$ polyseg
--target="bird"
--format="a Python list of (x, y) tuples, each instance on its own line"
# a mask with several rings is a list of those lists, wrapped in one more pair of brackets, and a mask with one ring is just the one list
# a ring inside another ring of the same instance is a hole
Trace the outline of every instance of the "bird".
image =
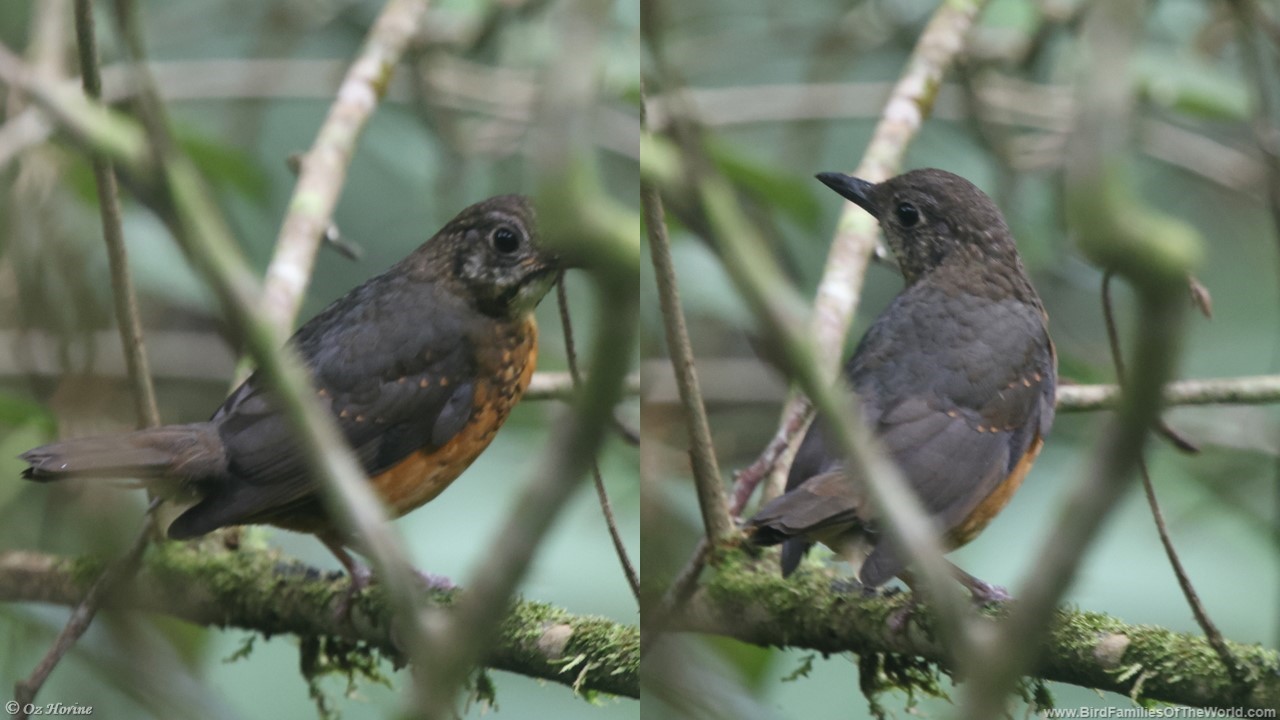
[[(538, 333), (534, 310), (561, 272), (561, 261), (539, 243), (531, 200), (520, 195), (501, 195), (467, 207), (403, 260), (339, 298), (299, 328), (288, 342), (309, 371), (315, 395), (330, 412), (391, 517), (399, 517), (436, 498), (486, 449), (528, 386), (536, 365)], [(206, 422), (169, 425), (120, 434), (62, 440), (21, 453), (25, 478), (39, 483), (74, 478), (137, 478), (163, 495), (196, 500), (166, 528), (169, 539), (191, 539), (224, 527), (262, 523), (317, 536), (336, 556), (351, 577), (353, 593), (369, 582), (369, 570), (346, 551), (356, 540), (345, 536), (325, 509), (318, 483), (310, 474), (302, 450), (267, 381), (256, 371), (234, 390)]]
[[(936, 525), (946, 551), (971, 542), (1009, 502), (1041, 450), (1054, 419), (1057, 375), (1056, 351), (1049, 334), (1047, 313), (1027, 274), (1006, 221), (993, 200), (967, 180), (942, 169), (915, 169), (877, 184), (839, 173), (820, 173), (817, 179), (876, 218), (903, 274), (904, 287), (874, 321), (843, 368), (842, 379), (857, 398), (863, 418)], [(782, 544), (782, 576), (791, 575), (814, 542), (825, 544), (853, 567), (856, 581), (869, 593), (898, 576), (912, 584), (905, 557), (885, 532), (857, 478), (846, 478), (845, 459), (821, 421), (813, 423), (799, 446), (783, 494), (766, 503), (744, 525), (751, 541), (758, 546)], [(1008, 593), (951, 565), (956, 577), (979, 603), (1008, 599)]]

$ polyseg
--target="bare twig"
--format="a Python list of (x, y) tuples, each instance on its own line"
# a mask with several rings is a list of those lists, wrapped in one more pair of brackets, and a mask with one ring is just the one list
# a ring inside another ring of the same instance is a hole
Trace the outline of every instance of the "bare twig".
[(647, 181), (642, 180), (641, 197), (645, 222), (656, 278), (672, 368), (676, 378), (689, 436), (691, 465), (705, 532), (691, 558), (656, 606), (656, 611), (645, 613), (649, 628), (642, 633), (642, 652), (651, 640), (659, 634), (673, 613), (692, 591), (711, 546), (737, 530), (728, 507), (696, 369), (680, 298), (661, 198), (656, 189)]
[(264, 312), (277, 331), (287, 334), (291, 329), (301, 305), (323, 234), (331, 224), (333, 215), (359, 135), (384, 92), (392, 72), (426, 12), (427, 0), (389, 0), (372, 26), (363, 46), (347, 73), (311, 148), (301, 161), (301, 169), (265, 280), (263, 302)]
[[(1238, 681), (1241, 680), (1239, 664), (1228, 647), (1221, 633), (1203, 605), (1188, 575), (1172, 542), (1161, 508), (1157, 499), (1147, 463), (1144, 456), (1139, 454), (1138, 467), (1145, 495), (1161, 542), (1176, 578), (1197, 622), (1205, 634), (1207, 641), (1222, 661), (1229, 675)], [(1111, 281), (1114, 273), (1107, 271), (1103, 275), (1101, 296), (1104, 323), (1118, 383), (1123, 389), (1125, 383), (1125, 365), (1111, 300)]]
[[(877, 116), (892, 85), (882, 82), (759, 84), (737, 87), (693, 88), (686, 90), (683, 102), (677, 105), (668, 94), (652, 99), (655, 130), (673, 123), (681, 108), (690, 108), (704, 126), (718, 128), (778, 122), (796, 123)], [(1010, 155), (1020, 169), (1060, 166), (1065, 160), (1066, 141), (1078, 113), (1068, 85), (1030, 83), (989, 72), (983, 74), (977, 92), (978, 108), (966, 102), (964, 88), (950, 83), (939, 86), (930, 113), (933, 118), (960, 121), (979, 111), (990, 125), (1028, 128), (1042, 132), (1011, 140)], [(1156, 118), (1139, 119), (1141, 149), (1147, 155), (1201, 176), (1224, 187), (1250, 193), (1263, 179), (1266, 167), (1249, 152)]]
[[(603, 480), (598, 459), (592, 458), (591, 469), (593, 482), (609, 535), (625, 577), (637, 601), (640, 601), (640, 581), (617, 526), (616, 519)], [(582, 377), (578, 365), (576, 348), (563, 272), (556, 284), (557, 303), (563, 330), (567, 361), (570, 375), (575, 387), (582, 384)]]
[[(1184, 380), (1169, 383), (1163, 389), (1163, 404), (1167, 406), (1272, 404), (1280, 401), (1280, 375), (1263, 375), (1228, 378)], [(1118, 385), (1064, 385), (1057, 389), (1057, 409), (1062, 412), (1075, 412), (1113, 409), (1119, 405), (1122, 396)]]
[[(1163, 388), (1165, 406), (1235, 405), (1262, 405), (1280, 402), (1280, 374), (1218, 378), (1188, 379), (1170, 382)], [(754, 361), (704, 358), (698, 361), (700, 375), (713, 378), (717, 374), (733, 377), (733, 383), (710, 384), (703, 387), (704, 398), (707, 402), (756, 403), (774, 404), (783, 398), (776, 379), (767, 368)], [(1056, 407), (1059, 413), (1103, 411), (1117, 408), (1120, 398), (1120, 388), (1113, 384), (1080, 385), (1062, 384), (1057, 388)], [(665, 363), (646, 362), (643, 369), (645, 402), (671, 404), (680, 402), (674, 379)], [(559, 376), (548, 373), (547, 385), (559, 387)], [(0, 355), (0, 368), (4, 367), (4, 357)], [(772, 442), (766, 450), (775, 446)]]
[(644, 217), (656, 279), (668, 346), (688, 429), (693, 477), (707, 538), (714, 543), (727, 537), (736, 530), (725, 500), (725, 491), (718, 465), (699, 383), (694, 364), (694, 357), (682, 310), (661, 200), (656, 190), (646, 182), (641, 190)]
[[(92, 164), (97, 190), (104, 239), (107, 247), (115, 308), (127, 373), (132, 386), (139, 427), (154, 427), (161, 423), (143, 337), (143, 331), (122, 230), (119, 196), (116, 175), (110, 161), (102, 157), (93, 157)], [(79, 61), (85, 95), (94, 100), (100, 100), (102, 92), (92, 8), (90, 0), (75, 0), (75, 21)]]
[[(571, 375), (566, 372), (543, 371), (535, 373), (522, 401), (555, 399), (566, 400), (570, 398), (574, 391), (575, 384)], [(632, 373), (625, 378), (622, 390), (624, 395), (634, 397), (640, 393), (640, 380), (638, 374)]]

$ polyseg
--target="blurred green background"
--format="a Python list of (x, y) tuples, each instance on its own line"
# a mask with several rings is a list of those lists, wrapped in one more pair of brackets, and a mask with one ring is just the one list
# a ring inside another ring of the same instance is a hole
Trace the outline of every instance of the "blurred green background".
[[(817, 171), (853, 171), (868, 141), (876, 118), (936, 2), (792, 2), (701, 0), (645, 4), (645, 20), (704, 128), (720, 169), (737, 186), (749, 212), (806, 298), (813, 297), (842, 200), (811, 178)], [(1219, 377), (1275, 373), (1280, 349), (1277, 235), (1263, 199), (1265, 172), (1250, 129), (1250, 87), (1227, 2), (1168, 0), (1151, 4), (1133, 81), (1139, 101), (1134, 141), (1137, 188), (1147, 202), (1194, 225), (1206, 241), (1207, 259), (1198, 276), (1213, 293), (1214, 318), (1191, 317), (1180, 377)], [(962, 66), (949, 74), (931, 118), (910, 146), (904, 168), (938, 167), (964, 175), (991, 194), (1003, 208), (1050, 314), (1064, 382), (1109, 382), (1113, 378), (1100, 309), (1100, 273), (1081, 259), (1063, 223), (1060, 165), (1072, 111), (1081, 3), (996, 0), (980, 17)], [(1277, 558), (1277, 458), (1280, 418), (1275, 407), (1180, 408), (1167, 414), (1170, 424), (1204, 446), (1199, 456), (1186, 456), (1157, 441), (1149, 455), (1153, 477), (1174, 541), (1209, 613), (1230, 640), (1277, 646), (1280, 587)], [(760, 361), (750, 339), (755, 329), (714, 254), (699, 238), (676, 228), (674, 252), (722, 469), (726, 474), (753, 461), (775, 430), (785, 382)], [(764, 649), (718, 638), (685, 640), (679, 652), (690, 686), (712, 697), (694, 716), (826, 719), (869, 717), (852, 656), (821, 657), (807, 651)], [(1200, 634), (1163, 553), (1147, 506), (1136, 483), (1089, 552), (1066, 601), (1082, 609)], [(1044, 544), (1064, 496), (1087, 468), (1103, 415), (1061, 414), (1037, 465), (1008, 509), (978, 539), (951, 558), (984, 580), (1015, 588)], [(666, 367), (647, 362), (644, 460), (664, 532), (643, 532), (645, 577), (671, 573), (685, 561), (702, 527), (683, 450), (686, 440)], [(872, 266), (849, 347), (902, 285), (894, 271)], [(642, 277), (645, 357), (665, 357), (665, 343), (651, 270)], [(1131, 705), (1126, 697), (1052, 684), (1059, 707)], [(1130, 335), (1129, 294), (1121, 289), (1116, 300), (1123, 338)], [(948, 716), (948, 702), (926, 699), (917, 711), (925, 716)], [(681, 710), (645, 700), (644, 717), (669, 718)], [(906, 698), (881, 697), (884, 707), (903, 717)], [(657, 108), (670, 88), (659, 81), (648, 87)], [(783, 680), (812, 658), (809, 677)], [(1277, 96), (1273, 46), (1267, 78)]]
[[(0, 478), (0, 546), (72, 553), (116, 548), (137, 530), (142, 494), (94, 486), (35, 486), (19, 481), (19, 452), (52, 438), (128, 429), (136, 420), (115, 337), (108, 273), (89, 164), (68, 145), (4, 134), (0, 153)], [(361, 140), (335, 218), (344, 237), (365, 252), (356, 263), (323, 248), (300, 321), (407, 254), (464, 206), (493, 194), (534, 191), (531, 155), (538, 149), (533, 114), (547, 72), (572, 8), (563, 2), (433, 1), (427, 21)], [(309, 147), (345, 70), (383, 3), (237, 0), (218, 3), (150, 0), (139, 4), (150, 58), (177, 133), (212, 185), (248, 260), (260, 272), (266, 268), (293, 183), (285, 158)], [(103, 616), (54, 674), (37, 701), (92, 706), (99, 717), (311, 717), (316, 713), (299, 670), (296, 638), (258, 639), (247, 659), (227, 660), (250, 636), (242, 630), (199, 630), (173, 621)], [(237, 351), (211, 297), (156, 219), (133, 203), (126, 203), (125, 226), (165, 422), (205, 420), (225, 397)], [(397, 523), (418, 568), (459, 580), (474, 570), (542, 453), (561, 402), (523, 403), (482, 458), (439, 500)], [(557, 521), (520, 591), (527, 597), (630, 624), (638, 622), (636, 607), (614, 555), (593, 493), (585, 486)], [(616, 2), (596, 73), (601, 86), (588, 139), (606, 193), (625, 206), (637, 208), (639, 13), (636, 3)], [(70, 2), (0, 3), (0, 42), (47, 68), (76, 76)], [(565, 687), (494, 671), (501, 717), (625, 718), (639, 715), (637, 702), (603, 697), (590, 704)], [(66, 618), (65, 609), (5, 604), (0, 607), (0, 689), (29, 674)], [(634, 556), (639, 547), (637, 450), (614, 440), (601, 460), (623, 534)], [(403, 706), (405, 676), (386, 666), (393, 688), (361, 681), (348, 698), (346, 681), (329, 677), (321, 685), (344, 718), (391, 717)], [(553, 298), (542, 304), (540, 370), (565, 370), (563, 339)], [(598, 309), (585, 279), (570, 275), (568, 286), (579, 345), (586, 351)], [(337, 563), (314, 538), (264, 530), (271, 545), (324, 569)], [(117, 35), (103, 7), (97, 21), (109, 97), (120, 92)], [(24, 106), (9, 94), (0, 104), (11, 131)], [(638, 408), (629, 400), (621, 412), (636, 424)], [(472, 704), (464, 716), (481, 717), (487, 708)]]

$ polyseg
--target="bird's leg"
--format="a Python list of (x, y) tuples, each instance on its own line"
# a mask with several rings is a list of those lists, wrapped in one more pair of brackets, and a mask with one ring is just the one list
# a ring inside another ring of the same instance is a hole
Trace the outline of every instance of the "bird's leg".
[[(373, 573), (369, 567), (357, 559), (347, 550), (346, 546), (337, 535), (323, 534), (318, 537), (338, 559), (346, 570), (351, 579), (350, 587), (338, 604), (337, 616), (344, 619), (348, 618), (354, 598), (373, 582)], [(414, 569), (414, 574), (426, 590), (448, 591), (458, 587), (446, 576), (433, 574)]]
[(349, 575), (350, 581), (348, 589), (341, 597), (335, 610), (335, 617), (340, 620), (349, 620), (354, 598), (370, 584), (372, 577), (372, 571), (348, 552), (345, 546), (337, 536), (325, 533), (317, 536), (337, 558)]
[(905, 629), (907, 624), (915, 614), (921, 605), (921, 594), (913, 576), (910, 572), (905, 571), (899, 576), (911, 591), (902, 607), (892, 612), (887, 620), (887, 624), (891, 632), (895, 634), (901, 634)]

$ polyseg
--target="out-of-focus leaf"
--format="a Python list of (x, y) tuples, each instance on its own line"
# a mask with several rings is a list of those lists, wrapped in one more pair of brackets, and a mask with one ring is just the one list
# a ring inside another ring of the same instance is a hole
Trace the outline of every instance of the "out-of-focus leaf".
[[(16, 480), (27, 464), (17, 458), (19, 454), (48, 441), (54, 436), (55, 427), (53, 419), (42, 407), (39, 412), (29, 416), (28, 421), (14, 423), (4, 422), (5, 425), (13, 425), (13, 430), (0, 433), (0, 476), (6, 480), (0, 483), (0, 517), (4, 526), (3, 536), (0, 540), (11, 541), (14, 534), (20, 535), (22, 531), (16, 527), (17, 521), (8, 516), (7, 506), (25, 489), (33, 486), (29, 483)], [(5, 407), (12, 398), (0, 396), (0, 412), (14, 412), (14, 407)]]
[(687, 314), (716, 318), (736, 327), (755, 327), (755, 322), (741, 300), (721, 262), (707, 246), (700, 242), (676, 238), (672, 246), (672, 255), (679, 277), (681, 297)]
[(55, 417), (43, 406), (32, 401), (10, 395), (0, 394), (0, 425), (16, 427), (29, 425), (35, 430), (47, 436), (52, 436), (56, 430), (57, 425)]
[(769, 671), (778, 653), (771, 649), (762, 648), (726, 638), (710, 635), (706, 640), (706, 644), (728, 665), (735, 669), (746, 686), (753, 689), (759, 688), (771, 675)]
[(1114, 377), (1109, 370), (1091, 363), (1070, 353), (1065, 353), (1060, 350), (1058, 355), (1059, 369), (1058, 373), (1062, 384), (1072, 383), (1077, 384), (1087, 384), (1110, 383), (1114, 381)]
[[(258, 164), (247, 152), (234, 146), (223, 144), (191, 128), (177, 125), (174, 130), (180, 146), (214, 187), (220, 190), (230, 190), (243, 196), (258, 206), (265, 205), (270, 185), (269, 180)], [(97, 192), (90, 162), (84, 154), (72, 151), (66, 153), (67, 169), (66, 176), (67, 184), (78, 198), (88, 203), (97, 203)]]
[(747, 191), (768, 206), (775, 208), (794, 221), (805, 231), (815, 233), (820, 229), (823, 210), (813, 191), (813, 184), (779, 170), (777, 167), (765, 165), (745, 156), (726, 143), (710, 142), (708, 146), (712, 160), (723, 174), (737, 186)]
[(216, 189), (234, 191), (260, 206), (265, 205), (268, 197), (269, 181), (263, 170), (250, 154), (243, 149), (214, 140), (205, 134), (188, 126), (176, 125), (175, 132), (179, 145)]
[(1136, 81), (1150, 100), (1159, 105), (1178, 112), (1197, 117), (1243, 121), (1249, 117), (1249, 94), (1241, 76), (1231, 74), (1187, 56), (1158, 50), (1148, 50), (1137, 57), (1135, 64)]

